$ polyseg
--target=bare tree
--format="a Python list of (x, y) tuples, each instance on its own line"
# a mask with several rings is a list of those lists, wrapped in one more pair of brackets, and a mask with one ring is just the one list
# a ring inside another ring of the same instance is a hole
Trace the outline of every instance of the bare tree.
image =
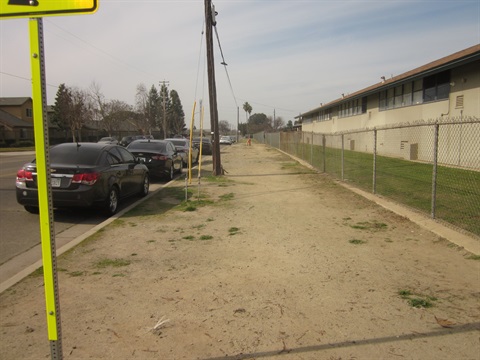
[(285, 121), (280, 117), (276, 117), (273, 122), (273, 129), (274, 131), (278, 131), (279, 130), (285, 126)]
[(119, 130), (121, 121), (120, 117), (118, 115), (119, 112), (127, 111), (130, 110), (128, 104), (119, 100), (113, 100), (107, 101), (104, 96), (100, 89), (100, 87), (97, 83), (93, 82), (89, 89), (89, 94), (91, 98), (97, 119), (96, 120), (101, 122), (101, 127), (107, 132), (109, 136), (112, 136), (115, 132)]
[(148, 92), (144, 84), (137, 85), (137, 90), (135, 100), (135, 109), (138, 115), (135, 118), (135, 125), (140, 132), (144, 134), (148, 132), (149, 126), (148, 118), (146, 115), (148, 112)]
[(219, 133), (225, 135), (229, 133), (231, 129), (230, 125), (227, 120), (223, 120), (219, 121)]
[(92, 107), (89, 101), (89, 97), (87, 93), (79, 88), (70, 89), (70, 96), (69, 113), (67, 117), (69, 126), (72, 132), (72, 137), (74, 142), (77, 142), (76, 134), (78, 134), (78, 141), (82, 141), (81, 134), (81, 130), (84, 125), (92, 118)]

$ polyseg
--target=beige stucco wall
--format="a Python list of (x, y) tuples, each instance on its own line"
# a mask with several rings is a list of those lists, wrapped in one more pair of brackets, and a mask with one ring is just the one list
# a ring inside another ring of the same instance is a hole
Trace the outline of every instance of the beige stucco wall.
[[(372, 153), (374, 144), (373, 131), (367, 131), (356, 133), (345, 133), (357, 130), (380, 129), (388, 127), (429, 122), (433, 123), (438, 120), (444, 120), (456, 122), (452, 125), (441, 125), (438, 138), (438, 163), (474, 169), (480, 169), (480, 151), (478, 147), (480, 135), (480, 123), (466, 124), (461, 120), (480, 119), (480, 61), (452, 70), (450, 95), (448, 99), (389, 110), (379, 111), (379, 102), (377, 93), (367, 98), (367, 113), (355, 116), (339, 118), (335, 112), (332, 119), (328, 121), (314, 121), (302, 125), (302, 131), (308, 133), (328, 134), (344, 132), (344, 149)], [(433, 162), (434, 126), (413, 126), (401, 128), (377, 131), (377, 154), (429, 162)], [(341, 141), (339, 136), (336, 140), (332, 139), (326, 146), (341, 147)], [(320, 141), (313, 137), (314, 144)], [(459, 101), (459, 97), (463, 97), (463, 101)]]
[[(480, 61), (461, 67), (452, 70), (451, 83), (452, 84), (449, 99), (394, 109), (379, 111), (379, 104), (378, 95), (375, 94), (368, 97), (367, 106), (367, 113), (355, 116), (339, 118), (335, 112), (332, 120), (326, 121), (314, 121), (310, 123), (303, 123), (302, 130), (307, 132), (324, 133), (332, 133), (363, 129), (408, 123), (435, 121), (441, 117), (450, 117), (454, 118), (458, 117), (480, 117)], [(463, 107), (456, 107), (458, 96), (463, 96)]]

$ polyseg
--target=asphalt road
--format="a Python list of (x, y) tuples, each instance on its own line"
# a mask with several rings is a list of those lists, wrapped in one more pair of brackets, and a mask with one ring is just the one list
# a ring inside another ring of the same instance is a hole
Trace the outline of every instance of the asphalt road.
[[(23, 207), (17, 203), (15, 193), (15, 178), (17, 170), (25, 163), (31, 160), (35, 155), (30, 151), (28, 155), (15, 153), (0, 154), (0, 227), (1, 231), (0, 240), (0, 265), (32, 248), (40, 243), (39, 216), (25, 211)], [(58, 234), (77, 224), (84, 223), (89, 223), (93, 226), (104, 220), (105, 216), (100, 215), (90, 211), (64, 211), (62, 212), (54, 212), (54, 226), (55, 234)]]
[[(26, 153), (0, 153), (0, 283), (11, 277), (23, 267), (30, 265), (41, 259), (39, 216), (35, 214), (31, 214), (24, 210), (23, 206), (19, 205), (16, 200), (15, 187), (15, 181), (16, 173), (24, 163), (31, 161), (35, 157), (33, 152)], [(78, 209), (54, 211), (54, 225), (55, 241), (57, 249), (61, 246), (76, 238), (107, 219), (107, 217), (100, 212), (89, 209), (82, 210)], [(139, 198), (133, 197), (120, 202), (119, 211), (134, 203)], [(155, 181), (150, 187), (150, 191), (154, 191), (165, 184)]]

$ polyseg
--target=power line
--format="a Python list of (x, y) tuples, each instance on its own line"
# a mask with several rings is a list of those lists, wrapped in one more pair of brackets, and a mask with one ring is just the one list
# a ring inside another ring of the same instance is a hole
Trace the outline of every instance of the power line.
[[(216, 23), (214, 27), (220, 52), (222, 59), (222, 63), (221, 63), (224, 67), (227, 77), (231, 92), (235, 102), (237, 109), (238, 107), (237, 98), (235, 95), (231, 81), (229, 75), (227, 68), (227, 64), (225, 60), (218, 33)], [(296, 114), (300, 112), (297, 110), (285, 109), (274, 106), (258, 103), (257, 103), (250, 101), (254, 104), (272, 108), (273, 109), (277, 109), (282, 111), (291, 112)], [(238, 100), (247, 101), (242, 99), (238, 98)]]
[(225, 61), (225, 60), (219, 37), (217, 29), (217, 26), (214, 26), (215, 32), (217, 39), (220, 51), (222, 58), (222, 63), (221, 63), (224, 67), (232, 95), (235, 103), (238, 109), (238, 104), (236, 100), (236, 98), (231, 81), (227, 68), (227, 64), (228, 65)]
[[(144, 74), (148, 76), (155, 77), (155, 75), (153, 75), (144, 71), (143, 70), (131, 65), (132, 64), (127, 63), (116, 57), (108, 53), (102, 49), (81, 38), (78, 36), (67, 30), (51, 21), (47, 20), (46, 20), (48, 23), (53, 25), (62, 31), (74, 38), (98, 52), (101, 53), (106, 56), (118, 63), (126, 67), (136, 71)], [(68, 39), (64, 39), (67, 40), (68, 42)]]
[[(8, 73), (1, 71), (0, 72), (1, 74), (16, 78), (21, 79), (27, 81), (31, 83), (32, 81), (32, 79)], [(47, 86), (56, 88), (60, 87), (58, 85), (48, 84), (46, 84)]]

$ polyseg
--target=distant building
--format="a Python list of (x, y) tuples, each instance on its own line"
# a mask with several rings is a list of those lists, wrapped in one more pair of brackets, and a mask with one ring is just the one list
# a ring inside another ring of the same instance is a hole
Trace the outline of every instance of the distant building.
[(2, 97), (0, 100), (0, 109), (24, 121), (29, 121), (31, 124), (33, 121), (33, 100), (29, 97)]
[(478, 119), (480, 115), (480, 44), (450, 55), (391, 78), (382, 77), (380, 82), (350, 94), (345, 94), (340, 98), (303, 113), (298, 117), (302, 122), (302, 130), (307, 132), (320, 133), (333, 133), (422, 121), (434, 121), (440, 118), (462, 119), (472, 117)]
[(28, 97), (10, 97), (8, 98), (0, 98), (0, 143), (7, 145), (15, 143), (24, 140), (33, 140), (33, 110), (32, 99)]

